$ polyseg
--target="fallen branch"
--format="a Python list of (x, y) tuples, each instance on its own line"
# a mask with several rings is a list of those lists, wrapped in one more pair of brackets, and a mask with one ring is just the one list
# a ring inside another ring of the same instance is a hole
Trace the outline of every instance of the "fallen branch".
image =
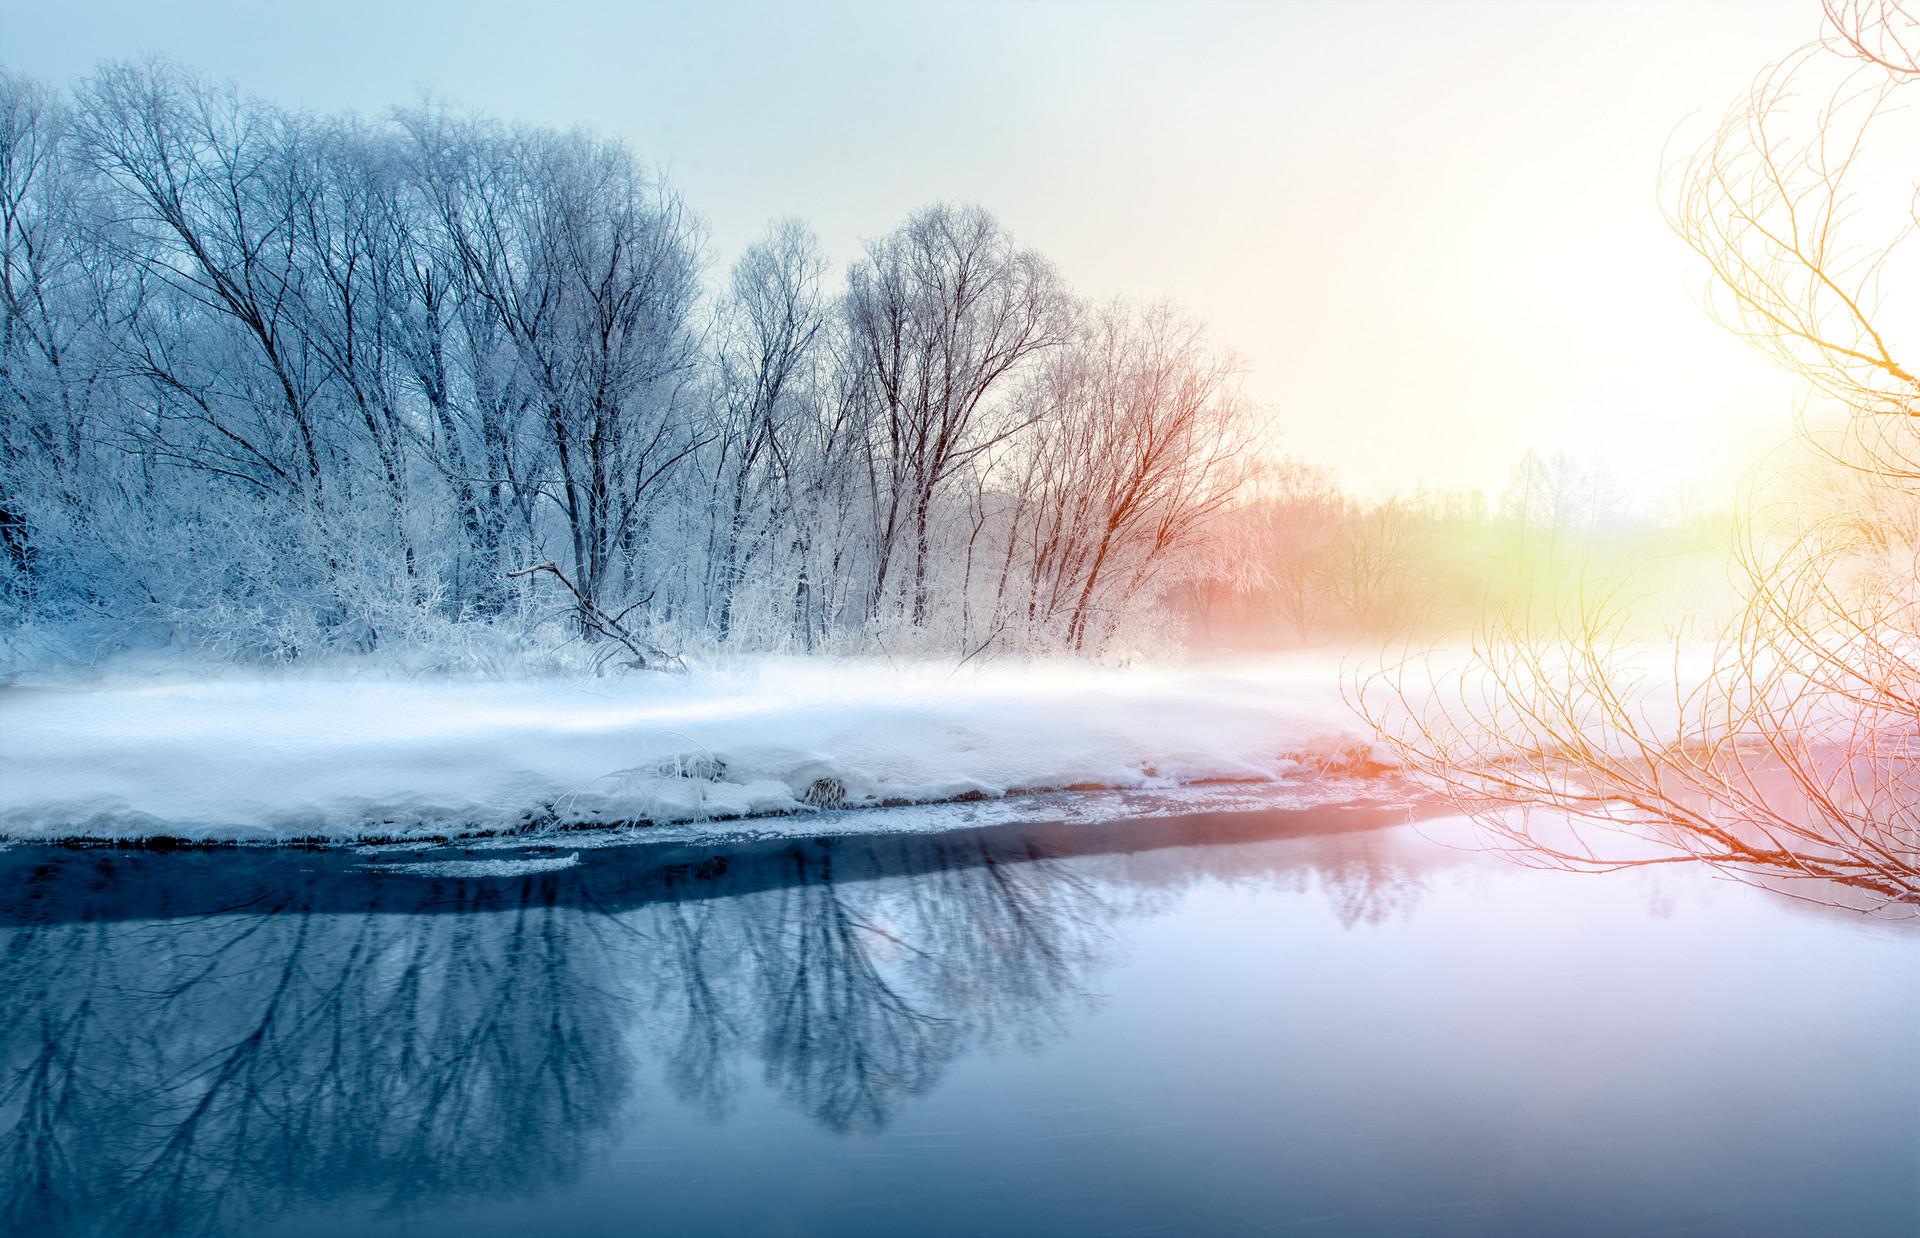
[(507, 578), (530, 577), (544, 571), (553, 574), (576, 600), (578, 617), (583, 629), (617, 643), (633, 655), (632, 667), (642, 670), (661, 669), (668, 664), (682, 671), (687, 669), (682, 659), (646, 642), (626, 627), (622, 620), (632, 607), (618, 617), (609, 615), (582, 593), (573, 582), (553, 561), (549, 560), (526, 568), (508, 572)]

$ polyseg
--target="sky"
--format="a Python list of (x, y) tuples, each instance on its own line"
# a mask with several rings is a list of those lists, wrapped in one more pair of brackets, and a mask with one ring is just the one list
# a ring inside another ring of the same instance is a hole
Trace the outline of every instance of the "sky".
[(1791, 423), (1793, 384), (1705, 318), (1699, 264), (1665, 229), (1658, 208), (1662, 148), (1720, 113), (1760, 68), (1818, 33), (1818, 0), (1661, 3), (1409, 3), (1047, 2), (943, 4), (531, 4), (496, 0), (303, 4), (0, 0), (0, 63), (46, 80), (70, 83), (104, 59), (160, 54), (284, 105), (376, 115), (429, 94), (504, 118), (616, 134), (663, 168), (707, 223), (715, 275), (776, 216), (805, 218), (841, 263), (919, 206), (940, 199), (984, 204), (1090, 297), (1174, 298), (1245, 360), (1247, 389), (1278, 448), (1324, 465), (1363, 495), (1481, 488), (1496, 496), (1522, 450), (1565, 451), (1602, 467), (1639, 503), (1715, 505)]

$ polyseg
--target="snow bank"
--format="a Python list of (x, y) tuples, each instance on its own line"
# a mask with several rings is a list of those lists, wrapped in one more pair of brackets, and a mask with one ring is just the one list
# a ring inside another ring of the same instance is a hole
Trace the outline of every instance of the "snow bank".
[(495, 833), (551, 824), (702, 821), (819, 808), (946, 800), (1068, 787), (1167, 788), (1226, 780), (1295, 784), (1366, 748), (1340, 697), (1337, 660), (1302, 656), (1226, 666), (1117, 670), (1050, 664), (973, 668), (850, 660), (756, 660), (682, 676), (488, 682), (291, 678), (0, 690), (0, 837), (14, 839), (176, 837), (211, 840), (360, 839)]

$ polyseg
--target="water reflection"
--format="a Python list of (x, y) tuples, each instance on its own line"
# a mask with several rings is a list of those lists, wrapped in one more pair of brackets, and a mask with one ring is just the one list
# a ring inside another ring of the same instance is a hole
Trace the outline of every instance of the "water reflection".
[(223, 1214), (284, 1206), (316, 1191), (373, 1200), (501, 1187), (530, 1191), (567, 1176), (585, 1142), (610, 1122), (629, 1083), (610, 953), (576, 927), (550, 890), (528, 887), (510, 908), (475, 916), (302, 915), (298, 899), (267, 904), (241, 914), (119, 923), (89, 919), (20, 929), (8, 946), (8, 991), (0, 1015), (13, 1092), (10, 1098), (9, 1232), (43, 1232), (84, 1217), (111, 1218), (111, 1229), (145, 1233), (211, 1227)]
[[(125, 853), (15, 849), (0, 854), (0, 938), (5, 941), (0, 1013), (2, 1233), (209, 1232), (312, 1206), (349, 1203), (378, 1210), (539, 1195), (578, 1176), (618, 1122), (645, 1120), (651, 1082), (708, 1115), (726, 1115), (749, 1071), (794, 1109), (834, 1132), (876, 1132), (966, 1053), (1044, 1044), (1089, 1004), (1115, 920), (1148, 912), (1201, 879), (1321, 886), (1347, 925), (1406, 914), (1423, 883), (1352, 833), (1405, 814), (1355, 810), (1312, 818), (1286, 814), (1132, 822), (1119, 829), (1014, 826), (940, 834), (586, 851), (574, 867), (514, 876), (451, 854), (377, 858), (332, 852)], [(1218, 844), (1316, 832), (1311, 844), (1284, 852)]]

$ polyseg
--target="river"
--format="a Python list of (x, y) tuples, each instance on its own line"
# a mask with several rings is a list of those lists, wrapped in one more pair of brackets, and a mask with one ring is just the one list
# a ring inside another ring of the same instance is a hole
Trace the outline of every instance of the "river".
[(1014, 823), (926, 832), (513, 849), (120, 851), (14, 847), (0, 852), (0, 1053), (5, 1063), (0, 1232), (27, 1234), (713, 1235), (1912, 1235), (1920, 1231), (1920, 931), (1674, 867), (1587, 877), (1538, 871), (1475, 851), (1458, 821), (1409, 822), (1403, 809), (1323, 807), (1074, 824)]

